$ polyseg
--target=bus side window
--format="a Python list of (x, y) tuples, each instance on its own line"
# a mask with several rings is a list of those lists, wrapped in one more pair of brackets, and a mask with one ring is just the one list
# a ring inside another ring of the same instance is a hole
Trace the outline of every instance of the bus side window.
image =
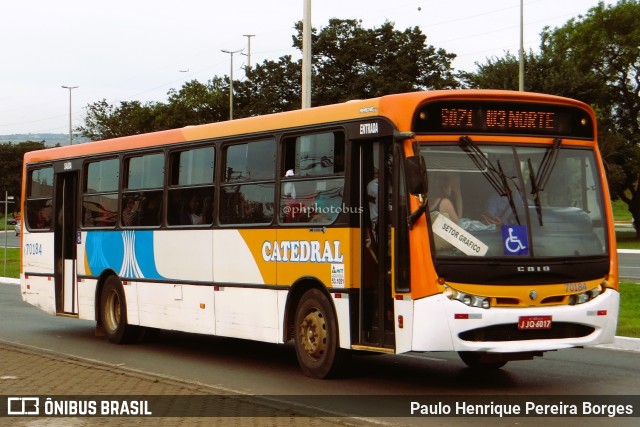
[(127, 158), (125, 175), (126, 179), (122, 197), (122, 204), (121, 223), (124, 227), (135, 226), (160, 226), (162, 219), (163, 192), (162, 188), (164, 184), (164, 153), (153, 153), (133, 157)]
[(82, 226), (87, 228), (98, 227), (112, 227), (116, 225), (117, 218), (118, 204), (119, 171), (120, 165), (119, 159), (114, 158), (90, 162), (85, 165), (84, 174), (82, 202)]
[(221, 224), (268, 224), (272, 222), (274, 208), (276, 148), (275, 138), (227, 146), (223, 152), (224, 156), (224, 176), (220, 188), (220, 197), (219, 220)]
[(280, 207), (279, 221), (283, 223), (310, 223), (329, 224), (334, 222), (339, 214), (343, 199), (344, 179), (344, 153), (345, 147), (344, 136), (343, 132), (326, 132), (317, 134), (299, 136), (285, 139), (283, 149), (284, 156), (283, 163), (285, 170), (281, 176)]
[(215, 148), (210, 146), (193, 149), (172, 152), (170, 158), (170, 177), (168, 197), (167, 222), (169, 226), (210, 225), (213, 221), (214, 170), (215, 164)]

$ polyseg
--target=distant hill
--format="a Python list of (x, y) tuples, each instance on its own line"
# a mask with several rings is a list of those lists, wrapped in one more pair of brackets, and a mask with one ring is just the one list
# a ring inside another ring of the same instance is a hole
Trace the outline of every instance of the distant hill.
[[(68, 145), (69, 141), (69, 137), (68, 134), (47, 133), (40, 133), (36, 134), (22, 134), (0, 135), (0, 143), (8, 143), (10, 142), (15, 144), (28, 141), (37, 142), (44, 141), (46, 146)], [(85, 138), (74, 137), (74, 143), (86, 142), (89, 140)]]

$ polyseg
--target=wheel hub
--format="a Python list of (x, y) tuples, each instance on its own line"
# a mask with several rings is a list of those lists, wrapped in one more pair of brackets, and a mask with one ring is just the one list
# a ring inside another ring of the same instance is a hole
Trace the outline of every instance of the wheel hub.
[(299, 332), (302, 345), (306, 353), (312, 358), (316, 360), (323, 356), (327, 348), (326, 331), (326, 323), (323, 314), (318, 310), (313, 310), (305, 316), (301, 323)]

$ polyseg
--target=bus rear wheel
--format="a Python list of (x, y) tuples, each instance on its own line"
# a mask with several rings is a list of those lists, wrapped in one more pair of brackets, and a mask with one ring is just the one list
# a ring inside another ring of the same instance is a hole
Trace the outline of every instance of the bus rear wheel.
[(100, 302), (100, 320), (109, 341), (118, 344), (124, 344), (134, 342), (140, 335), (140, 327), (127, 324), (127, 311), (124, 290), (120, 281), (116, 276), (110, 276), (106, 280), (101, 293)]
[(484, 352), (459, 351), (458, 353), (463, 362), (470, 368), (478, 370), (485, 370), (490, 371), (499, 369), (506, 365), (507, 361), (500, 359), (498, 355), (492, 355)]
[(295, 318), (295, 348), (298, 361), (304, 374), (313, 378), (327, 378), (338, 375), (348, 362), (350, 351), (339, 348), (339, 342), (337, 322), (331, 303), (323, 292), (317, 289), (311, 289), (302, 296), (297, 308)]

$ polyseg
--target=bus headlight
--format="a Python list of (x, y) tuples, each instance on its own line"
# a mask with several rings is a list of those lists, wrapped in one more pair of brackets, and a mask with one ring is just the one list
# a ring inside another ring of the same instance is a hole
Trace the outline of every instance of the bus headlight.
[(577, 295), (576, 302), (577, 304), (581, 304), (589, 301), (591, 297), (590, 298), (590, 293), (586, 292), (587, 293), (582, 293)]
[(444, 295), (451, 300), (455, 300), (460, 302), (468, 306), (473, 307), (488, 309), (492, 306), (489, 298), (487, 297), (478, 296), (461, 292), (447, 286), (445, 288)]
[(581, 304), (585, 303), (595, 298), (600, 295), (603, 291), (602, 285), (599, 286), (589, 291), (587, 291), (579, 294), (569, 295), (568, 305), (572, 305)]

